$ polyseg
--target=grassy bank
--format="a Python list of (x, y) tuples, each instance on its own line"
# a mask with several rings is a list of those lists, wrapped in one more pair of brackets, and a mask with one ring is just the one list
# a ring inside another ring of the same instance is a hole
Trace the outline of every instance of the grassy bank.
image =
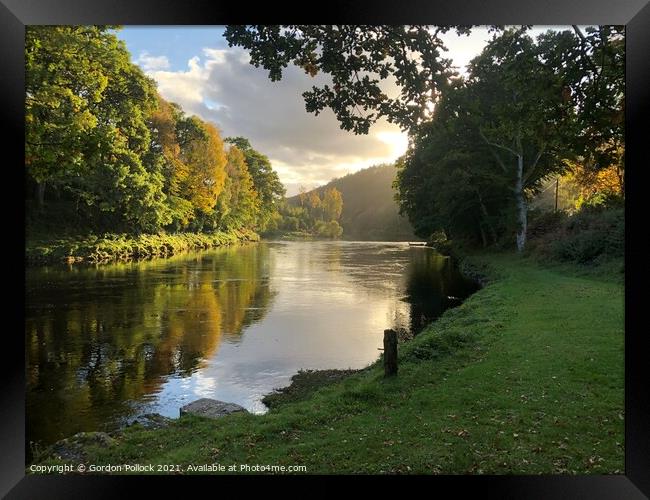
[[(489, 276), (486, 286), (457, 308), (450, 310), (413, 340), (399, 347), (399, 376), (384, 380), (380, 363), (325, 385), (312, 380), (294, 393), (295, 397), (276, 398), (267, 415), (236, 414), (216, 421), (186, 416), (165, 428), (149, 430), (134, 426), (116, 435), (110, 446), (88, 445), (84, 451), (86, 463), (103, 464), (244, 464), (305, 465), (308, 473), (579, 474), (622, 473), (624, 465), (624, 363), (623, 285), (618, 281), (579, 275), (541, 266), (530, 260), (504, 254), (471, 258)], [(64, 463), (51, 457), (42, 464)]]
[(306, 231), (275, 231), (262, 235), (266, 238), (274, 240), (300, 241), (305, 240), (313, 240), (320, 239), (315, 235)]
[(248, 241), (258, 241), (258, 235), (248, 230), (232, 230), (227, 232), (205, 233), (189, 233), (146, 235), (111, 234), (82, 236), (69, 236), (56, 239), (49, 238), (29, 237), (26, 244), (26, 258), (28, 264), (38, 264), (68, 262), (86, 262), (93, 263), (165, 257), (191, 250), (205, 249)]

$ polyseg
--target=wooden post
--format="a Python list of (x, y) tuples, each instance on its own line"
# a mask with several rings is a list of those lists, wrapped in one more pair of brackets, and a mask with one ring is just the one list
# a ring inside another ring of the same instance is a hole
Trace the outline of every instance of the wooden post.
[(384, 345), (384, 359), (385, 377), (397, 375), (398, 368), (397, 359), (397, 332), (391, 329), (384, 330), (384, 337), (383, 341)]

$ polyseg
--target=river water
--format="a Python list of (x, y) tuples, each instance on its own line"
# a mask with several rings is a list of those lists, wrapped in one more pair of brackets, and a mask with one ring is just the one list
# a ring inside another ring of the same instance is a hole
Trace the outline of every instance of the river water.
[(240, 404), (252, 412), (263, 413), (262, 395), (287, 385), (299, 369), (362, 368), (377, 359), (386, 327), (414, 333), (477, 288), (458, 274), (450, 260), (428, 248), (410, 247), (405, 243), (310, 241), (304, 242), (267, 242), (180, 255), (151, 261), (94, 266), (58, 266), (26, 269), (26, 311), (27, 441), (46, 445), (80, 431), (113, 430), (139, 415), (154, 412), (177, 418), (180, 407), (202, 396)]

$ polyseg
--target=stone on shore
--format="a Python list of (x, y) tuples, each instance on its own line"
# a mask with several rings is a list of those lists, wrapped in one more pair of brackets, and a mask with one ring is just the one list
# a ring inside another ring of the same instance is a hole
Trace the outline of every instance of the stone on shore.
[(118, 442), (105, 432), (80, 432), (68, 438), (56, 442), (51, 448), (47, 456), (56, 458), (62, 460), (77, 462), (83, 462), (86, 458), (86, 447), (91, 446), (110, 447)]
[(127, 426), (139, 425), (147, 429), (157, 429), (169, 426), (173, 421), (174, 419), (163, 416), (157, 413), (151, 413), (149, 414), (139, 415), (130, 422)]
[(208, 398), (202, 398), (180, 408), (180, 416), (188, 414), (210, 418), (218, 418), (226, 416), (233, 413), (242, 412), (248, 413), (248, 411), (242, 406), (232, 403), (224, 402)]

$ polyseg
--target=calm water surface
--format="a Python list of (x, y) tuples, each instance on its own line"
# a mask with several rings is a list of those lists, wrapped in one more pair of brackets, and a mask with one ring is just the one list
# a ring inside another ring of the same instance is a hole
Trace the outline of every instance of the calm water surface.
[(476, 288), (456, 272), (450, 260), (427, 248), (409, 247), (406, 243), (338, 242), (268, 242), (191, 254), (145, 262), (87, 267), (61, 267), (29, 268), (26, 273), (27, 439), (45, 445), (80, 431), (112, 430), (140, 414), (154, 412), (177, 418), (180, 406), (204, 396), (237, 403), (256, 413), (267, 411), (260, 398), (275, 388), (286, 386), (298, 369), (341, 368), (362, 368), (377, 359), (386, 327), (415, 332)]

